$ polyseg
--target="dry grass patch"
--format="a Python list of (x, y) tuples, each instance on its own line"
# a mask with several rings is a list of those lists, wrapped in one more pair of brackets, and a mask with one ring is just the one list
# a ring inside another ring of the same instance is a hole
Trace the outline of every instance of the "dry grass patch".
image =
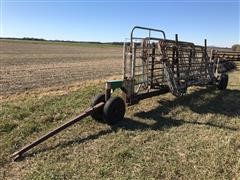
[(236, 179), (240, 174), (240, 119), (239, 115), (240, 91), (230, 86), (230, 90), (220, 91), (210, 88), (189, 88), (189, 95), (177, 99), (169, 93), (142, 101), (137, 105), (129, 107), (124, 121), (112, 127), (98, 123), (88, 118), (50, 139), (32, 150), (19, 162), (11, 162), (8, 155), (53, 128), (78, 114), (89, 105), (89, 98), (103, 90), (103, 86), (97, 83), (87, 85), (64, 94), (44, 94), (41, 98), (31, 97), (19, 100), (15, 99), (2, 103), (2, 108), (0, 112), (1, 120), (1, 139), (0, 143), (1, 149), (1, 177), (9, 179), (15, 178), (24, 179), (53, 179), (64, 178), (68, 179), (91, 178), (95, 179), (111, 177), (134, 178), (164, 178), (168, 179), (175, 178), (187, 178)]

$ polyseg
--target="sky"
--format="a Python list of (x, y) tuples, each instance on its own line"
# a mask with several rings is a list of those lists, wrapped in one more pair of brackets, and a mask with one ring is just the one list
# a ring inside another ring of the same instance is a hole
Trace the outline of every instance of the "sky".
[(193, 42), (202, 46), (205, 38), (208, 39), (208, 45), (226, 47), (230, 47), (234, 44), (240, 44), (240, 0), (168, 0), (97, 0), (5, 0), (0, 0), (0, 21), (0, 37), (29, 37), (42, 38), (52, 40), (94, 41), (108, 42), (115, 41), (123, 41), (130, 36), (131, 29), (136, 25), (154, 28), (164, 30), (168, 39), (174, 39), (175, 34), (178, 34), (179, 40)]

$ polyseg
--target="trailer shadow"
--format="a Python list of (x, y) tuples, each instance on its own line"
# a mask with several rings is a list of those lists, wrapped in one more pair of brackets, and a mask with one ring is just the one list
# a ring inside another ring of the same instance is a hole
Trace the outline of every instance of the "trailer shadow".
[[(157, 122), (153, 126), (149, 126), (148, 129), (160, 130), (163, 128), (170, 128), (175, 126), (179, 126), (185, 124), (204, 125), (224, 129), (236, 131), (240, 129), (232, 127), (225, 125), (219, 125), (213, 122), (200, 122), (196, 120), (188, 121), (181, 119), (177, 119), (167, 118), (160, 115), (166, 115), (170, 113), (175, 107), (180, 106), (188, 107), (192, 111), (199, 114), (206, 114), (208, 113), (216, 115), (224, 115), (228, 117), (235, 117), (240, 115), (240, 90), (230, 90), (218, 91), (214, 88), (209, 88), (207, 89), (202, 89), (198, 91), (192, 93), (186, 96), (180, 97), (172, 101), (170, 100), (159, 100), (159, 106), (149, 111), (143, 111), (135, 113), (134, 116), (144, 119), (152, 119)], [(128, 121), (133, 121), (129, 119)], [(132, 127), (129, 128), (132, 129)]]
[(173, 101), (169, 100), (160, 100), (158, 101), (159, 105), (158, 107), (147, 112), (142, 111), (134, 114), (135, 116), (143, 118), (148, 118), (159, 119), (159, 114), (163, 114), (164, 115), (169, 113), (174, 108), (178, 106), (182, 106), (187, 107), (194, 112), (200, 114), (204, 114), (208, 113), (215, 114), (219, 114), (231, 117), (239, 116), (240, 114), (240, 91), (238, 90), (229, 90), (219, 91), (214, 88), (209, 88), (207, 89), (202, 89), (198, 91), (196, 91), (188, 95), (177, 98)]
[(172, 109), (179, 105), (189, 107), (193, 111), (199, 114), (211, 113), (216, 114), (222, 114), (229, 117), (233, 117), (240, 114), (240, 90), (234, 90), (216, 91), (213, 87), (208, 89), (202, 89), (185, 96), (177, 98), (173, 101), (169, 100), (159, 100), (159, 106), (156, 108), (146, 112), (145, 111), (139, 112), (134, 114), (134, 116), (142, 119), (151, 119), (156, 122), (150, 125), (133, 118), (126, 118), (121, 122), (113, 126), (109, 129), (100, 131), (99, 133), (87, 136), (83, 138), (81, 137), (76, 137), (75, 139), (61, 143), (61, 142), (54, 146), (49, 147), (31, 152), (26, 154), (28, 157), (40, 153), (58, 148), (64, 148), (72, 145), (73, 144), (80, 144), (92, 140), (96, 139), (111, 133), (116, 132), (120, 129), (135, 131), (136, 130), (156, 130), (160, 131), (168, 128), (180, 126), (184, 124), (203, 125), (234, 131), (238, 131), (240, 129), (224, 125), (219, 125), (212, 122), (199, 122), (194, 120), (192, 121), (188, 121), (181, 119), (174, 119), (169, 117), (165, 117), (161, 116), (170, 113)]

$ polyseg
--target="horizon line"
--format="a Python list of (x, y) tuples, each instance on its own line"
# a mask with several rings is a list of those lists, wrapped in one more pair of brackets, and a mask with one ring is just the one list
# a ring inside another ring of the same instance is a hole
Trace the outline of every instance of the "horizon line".
[[(100, 41), (84, 40), (69, 40), (53, 39), (38, 38), (32, 37), (0, 37), (0, 39), (4, 39), (8, 40), (6, 39), (13, 40), (17, 40), (34, 41), (42, 41), (59, 42), (64, 42), (81, 43), (95, 43), (102, 44), (117, 43), (123, 43), (126, 41)], [(211, 45), (207, 45), (207, 47), (211, 47), (224, 48), (232, 48), (233, 45), (237, 45), (239, 44), (234, 44), (229, 47), (230, 46), (223, 46)], [(116, 45), (118, 44), (114, 44)]]

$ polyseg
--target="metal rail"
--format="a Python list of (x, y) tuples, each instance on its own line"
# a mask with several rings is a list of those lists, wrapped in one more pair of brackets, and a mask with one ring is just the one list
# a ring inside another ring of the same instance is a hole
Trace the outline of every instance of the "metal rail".
[(164, 31), (162, 30), (161, 30), (150, 28), (138, 26), (136, 26), (132, 29), (131, 34), (131, 44), (133, 41), (133, 39), (143, 39), (141, 38), (133, 37), (134, 32), (136, 29), (140, 29), (149, 31), (149, 39), (151, 36), (151, 31), (158, 32), (159, 32), (163, 34), (164, 39), (166, 39), (166, 36)]
[(11, 157), (15, 160), (16, 160), (22, 157), (22, 153), (23, 154), (34, 147), (46, 140), (60, 132), (65, 129), (81, 120), (86, 117), (90, 115), (98, 109), (102, 107), (104, 104), (104, 102), (101, 102), (94, 106), (89, 108), (84, 112), (78, 116), (62, 125), (59, 127), (51, 131), (28, 145), (27, 145), (20, 150), (12, 154)]

